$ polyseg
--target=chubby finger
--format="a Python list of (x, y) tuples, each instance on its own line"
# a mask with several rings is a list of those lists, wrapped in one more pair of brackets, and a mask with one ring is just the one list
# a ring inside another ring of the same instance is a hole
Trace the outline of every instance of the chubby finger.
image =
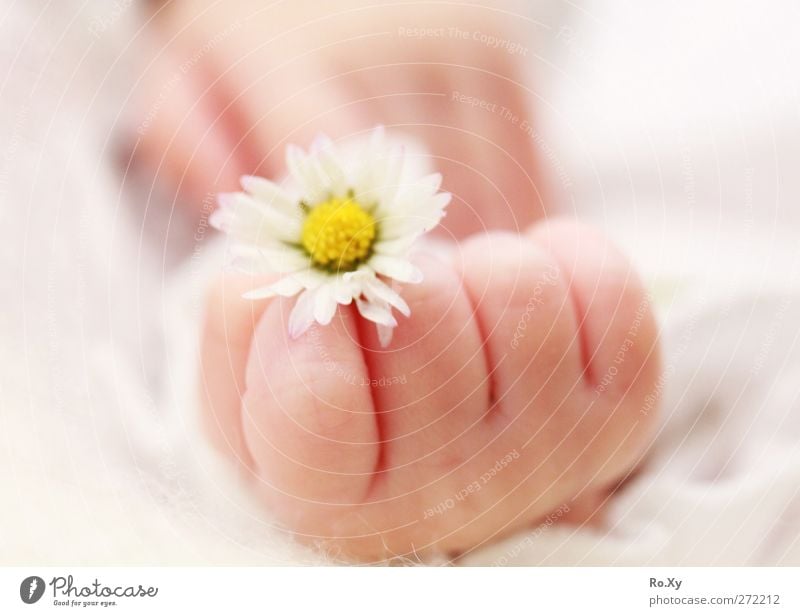
[(356, 318), (352, 307), (341, 307), (329, 326), (314, 326), (296, 340), (289, 335), (287, 323), (294, 300), (279, 299), (268, 306), (256, 329), (247, 364), (243, 409), (244, 437), (258, 476), (269, 499), (284, 511), (297, 508), (301, 511), (312, 505), (361, 503), (369, 489), (378, 460), (381, 446), (370, 389), (364, 386), (367, 373), (358, 339)]
[[(201, 403), (201, 424), (216, 449), (247, 467), (251, 466), (250, 454), (244, 444), (241, 419), (241, 399), (244, 392), (246, 364), (255, 328), (269, 300), (245, 300), (241, 295), (259, 283), (251, 277), (231, 273), (220, 276), (211, 286), (208, 293), (205, 318), (201, 337), (199, 391)], [(259, 280), (263, 284), (269, 281)]]

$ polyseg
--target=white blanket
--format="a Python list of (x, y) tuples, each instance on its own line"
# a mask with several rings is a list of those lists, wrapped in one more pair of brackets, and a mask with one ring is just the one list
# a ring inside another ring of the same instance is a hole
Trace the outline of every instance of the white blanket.
[[(4, 230), (0, 253), (0, 564), (45, 563), (133, 564), (137, 563), (254, 564), (322, 562), (320, 557), (300, 547), (272, 523), (209, 452), (196, 432), (192, 387), (202, 284), (220, 260), (203, 230), (182, 233), (171, 203), (127, 177), (117, 149), (127, 82), (140, 74), (136, 9), (130, 2), (28, 2), (10, 7), (0, 30), (3, 85), (0, 94), (0, 216)], [(645, 270), (660, 306), (666, 352), (662, 426), (645, 469), (612, 500), (607, 527), (588, 529), (547, 523), (466, 557), (464, 564), (800, 564), (800, 256), (791, 224), (797, 224), (797, 161), (793, 124), (775, 132), (775, 116), (753, 104), (745, 146), (730, 138), (713, 151), (691, 123), (678, 147), (663, 134), (653, 154), (634, 136), (604, 157), (591, 110), (581, 114), (570, 87), (556, 82), (543, 91), (551, 109), (573, 109), (569, 120), (550, 117), (549, 160), (567, 170), (574, 207), (616, 236)], [(558, 38), (550, 52), (584, 64), (602, 42), (573, 34), (568, 45)], [(603, 26), (611, 33), (625, 21), (606, 7)], [(574, 147), (576, 126), (589, 139), (590, 147)]]

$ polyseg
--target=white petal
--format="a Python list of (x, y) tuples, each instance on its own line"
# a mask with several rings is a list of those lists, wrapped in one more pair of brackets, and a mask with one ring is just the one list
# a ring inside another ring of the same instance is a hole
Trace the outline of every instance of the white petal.
[(384, 240), (376, 242), (373, 247), (374, 253), (392, 256), (400, 256), (405, 254), (418, 237), (418, 233), (414, 234), (407, 234), (391, 240)]
[(392, 315), (390, 308), (373, 302), (369, 302), (356, 297), (356, 303), (359, 313), (366, 319), (379, 324), (390, 327), (395, 327), (397, 322)]
[(441, 192), (431, 197), (428, 203), (424, 207), (427, 209), (437, 211), (443, 211), (450, 202), (452, 198), (451, 193), (445, 192)]
[(394, 327), (386, 326), (387, 325), (376, 324), (377, 334), (378, 334), (379, 342), (382, 348), (388, 347), (392, 340), (394, 331)]
[(347, 191), (348, 185), (345, 171), (340, 161), (341, 156), (333, 142), (326, 135), (319, 135), (312, 145), (312, 153), (317, 165), (318, 171), (324, 178), (329, 192), (334, 195), (342, 195)]
[(244, 193), (222, 193), (218, 197), (220, 207), (209, 220), (212, 225), (234, 236), (237, 240), (254, 244), (262, 244), (274, 239), (278, 239), (286, 241), (296, 241), (300, 235), (301, 227), (299, 215), (292, 217), (257, 200)]
[(314, 318), (320, 325), (326, 325), (330, 323), (336, 311), (337, 303), (333, 293), (334, 289), (332, 284), (327, 284), (322, 286), (314, 293)]
[(452, 197), (451, 193), (443, 192), (437, 194), (430, 198), (429, 202), (424, 207), (436, 215), (437, 221), (443, 217), (447, 206), (451, 201)]
[(366, 277), (371, 277), (375, 275), (373, 270), (367, 264), (362, 264), (354, 271), (346, 272), (342, 275), (342, 279), (346, 281), (351, 281), (356, 282), (360, 284), (364, 279)]
[(292, 277), (298, 279), (307, 289), (315, 289), (325, 284), (329, 284), (331, 281), (331, 276), (313, 268), (308, 267), (303, 270), (295, 272), (291, 274)]
[(288, 324), (290, 337), (294, 340), (298, 338), (309, 329), (314, 322), (314, 291), (306, 290), (298, 297), (294, 307), (290, 315)]
[(304, 153), (301, 148), (290, 144), (287, 148), (286, 161), (289, 172), (296, 183), (304, 199), (310, 204), (318, 203), (329, 197), (332, 190), (324, 173), (321, 172), (314, 158)]
[(299, 206), (298, 201), (281, 187), (275, 183), (264, 178), (246, 175), (240, 178), (240, 182), (245, 191), (266, 204), (271, 206), (287, 214), (293, 215), (297, 214)]
[(409, 237), (415, 239), (423, 233), (432, 229), (438, 224), (440, 218), (434, 218), (430, 216), (419, 216), (413, 215), (403, 216), (397, 215), (389, 218), (385, 218), (380, 221), (381, 238), (383, 243), (387, 243)]
[(292, 246), (276, 242), (273, 242), (266, 246), (255, 246), (244, 244), (235, 244), (230, 247), (230, 253), (235, 262), (242, 264), (248, 262), (252, 264), (249, 270), (255, 273), (291, 273), (309, 268), (309, 258), (304, 252)]
[(386, 204), (393, 202), (400, 188), (400, 182), (405, 160), (403, 149), (397, 146), (391, 150), (372, 152), (369, 159), (365, 160), (355, 180), (355, 187), (356, 199), (365, 203), (376, 203), (378, 207), (378, 214), (382, 213)]
[(241, 297), (248, 300), (257, 300), (275, 297), (276, 293), (270, 286), (266, 286), (251, 290), (243, 293)]
[(403, 173), (405, 162), (405, 150), (401, 147), (395, 147), (384, 155), (382, 185), (378, 187), (380, 192), (379, 202), (379, 208), (381, 203), (390, 203), (394, 201), (396, 195), (401, 187), (401, 180)]
[(356, 158), (357, 166), (354, 172), (354, 189), (357, 197), (366, 201), (374, 201), (377, 196), (376, 188), (383, 184), (384, 172), (384, 165), (386, 161), (386, 154), (385, 131), (383, 126), (379, 126), (372, 130)]
[(401, 282), (414, 283), (420, 283), (423, 279), (422, 272), (415, 266), (405, 259), (383, 255), (375, 254), (369, 261), (369, 265), (378, 273)]
[(290, 297), (296, 295), (306, 287), (299, 279), (291, 276), (285, 276), (272, 284), (249, 291), (241, 296), (246, 299), (259, 299), (277, 296)]
[(372, 130), (370, 134), (370, 142), (372, 147), (379, 148), (383, 147), (385, 140), (385, 136), (386, 134), (384, 125), (376, 125)]
[(377, 278), (365, 281), (365, 294), (369, 297), (371, 295), (380, 300), (392, 306), (401, 312), (404, 316), (408, 317), (411, 313), (410, 308), (403, 298), (393, 289)]
[(420, 188), (427, 190), (431, 194), (435, 194), (441, 186), (443, 178), (442, 173), (432, 173), (422, 178), (417, 182)]
[(386, 138), (385, 127), (382, 125), (378, 125), (371, 130), (369, 135), (365, 140), (359, 156), (362, 161), (368, 164), (372, 156), (380, 153), (386, 149)]
[(333, 292), (336, 302), (343, 305), (349, 305), (355, 297), (357, 297), (360, 293), (360, 288), (358, 284), (342, 278), (340, 278), (333, 283)]
[(397, 206), (391, 213), (380, 220), (381, 228), (381, 237), (387, 240), (392, 240), (409, 235), (417, 235), (429, 231), (439, 224), (445, 213), (445, 209), (451, 199), (451, 195), (447, 193), (439, 193), (418, 203), (408, 207)]
[(271, 251), (267, 256), (272, 270), (277, 273), (291, 273), (309, 268), (309, 260), (308, 256), (298, 250), (287, 247), (279, 251)]
[(294, 144), (288, 144), (286, 151), (286, 160), (287, 168), (292, 178), (299, 186), (303, 185), (305, 178), (304, 174), (306, 155), (302, 148)]
[(231, 217), (228, 213), (221, 209), (217, 208), (209, 215), (208, 219), (209, 225), (218, 230), (227, 233), (228, 229), (227, 230), (226, 225), (227, 219)]
[(254, 259), (251, 253), (243, 254), (239, 247), (231, 247), (229, 250), (229, 258), (228, 269), (242, 273), (256, 276), (266, 274), (275, 273), (267, 260), (259, 256)]
[(430, 209), (426, 205), (433, 196), (436, 195), (441, 185), (442, 179), (441, 174), (435, 173), (426, 176), (420, 179), (409, 178), (405, 179), (396, 194), (394, 199), (386, 203), (382, 204), (382, 211), (387, 215), (391, 212), (396, 212), (409, 213), (419, 209), (422, 210)]

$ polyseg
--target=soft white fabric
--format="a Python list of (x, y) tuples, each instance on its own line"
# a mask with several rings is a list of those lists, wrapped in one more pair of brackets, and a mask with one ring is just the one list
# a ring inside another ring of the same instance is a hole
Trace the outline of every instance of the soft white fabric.
[[(552, 12), (548, 44), (534, 61), (542, 77), (542, 149), (574, 210), (608, 229), (642, 266), (658, 300), (666, 347), (663, 424), (647, 466), (610, 504), (610, 525), (602, 530), (545, 525), (466, 556), (464, 564), (695, 564), (800, 563), (800, 263), (795, 230), (798, 216), (797, 92), (787, 86), (800, 56), (789, 48), (791, 18), (724, 2), (702, 19), (644, 13), (637, 5), (599, 2)], [(170, 205), (125, 177), (115, 139), (125, 121), (119, 116), (131, 77), (140, 75), (142, 41), (136, 8), (131, 2), (27, 2), (8, 6), (0, 31), (3, 85), (0, 94), (0, 215), (5, 231), (0, 247), (0, 556), (3, 563), (309, 563), (324, 559), (291, 543), (207, 450), (196, 432), (192, 389), (202, 284), (221, 261), (201, 229), (180, 237)], [(703, 44), (702, 26), (728, 32), (721, 20), (738, 24), (727, 47), (764, 53), (743, 63)], [(648, 48), (643, 31), (663, 32), (666, 17), (683, 29), (679, 55), (671, 41)], [(644, 76), (667, 74), (672, 107), (664, 109)], [(707, 102), (708, 94), (731, 93), (723, 114)], [(700, 85), (707, 96), (690, 95)], [(191, 255), (181, 263), (172, 254)]]

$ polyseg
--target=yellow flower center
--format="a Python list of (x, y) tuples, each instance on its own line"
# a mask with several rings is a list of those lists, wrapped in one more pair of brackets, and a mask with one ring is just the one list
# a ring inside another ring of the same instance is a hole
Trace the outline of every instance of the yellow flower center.
[(376, 236), (376, 224), (373, 216), (351, 197), (334, 198), (316, 205), (309, 213), (303, 225), (301, 243), (316, 266), (334, 271), (352, 271), (369, 256)]

